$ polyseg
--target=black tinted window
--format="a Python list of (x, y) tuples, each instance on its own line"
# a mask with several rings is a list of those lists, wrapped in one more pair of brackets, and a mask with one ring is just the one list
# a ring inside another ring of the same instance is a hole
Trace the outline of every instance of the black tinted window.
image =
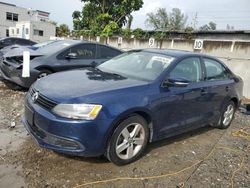
[(114, 57), (120, 54), (120, 53), (119, 51), (112, 48), (105, 46), (101, 45), (99, 46), (100, 52), (100, 58), (103, 59), (109, 59)]
[(220, 63), (214, 60), (206, 58), (204, 58), (204, 62), (206, 70), (206, 80), (220, 80), (227, 79), (228, 77), (227, 71), (226, 70), (224, 66)]
[(69, 49), (68, 49), (59, 56), (59, 58), (65, 58), (69, 53), (73, 53), (76, 54), (76, 58), (79, 59), (94, 59), (96, 56), (96, 45), (94, 44), (79, 44), (81, 45), (74, 46)]
[(190, 82), (198, 82), (202, 79), (202, 75), (201, 66), (199, 58), (188, 58), (181, 61), (181, 62), (177, 64), (177, 66), (172, 70), (170, 74), (170, 78), (175, 79), (184, 79)]

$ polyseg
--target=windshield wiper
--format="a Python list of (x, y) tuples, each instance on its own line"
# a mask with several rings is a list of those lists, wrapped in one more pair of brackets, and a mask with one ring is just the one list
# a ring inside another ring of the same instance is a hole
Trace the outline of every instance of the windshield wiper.
[(111, 75), (116, 76), (122, 78), (127, 78), (117, 73), (111, 72), (102, 71), (102, 70), (96, 67), (94, 69), (97, 71), (102, 73)]

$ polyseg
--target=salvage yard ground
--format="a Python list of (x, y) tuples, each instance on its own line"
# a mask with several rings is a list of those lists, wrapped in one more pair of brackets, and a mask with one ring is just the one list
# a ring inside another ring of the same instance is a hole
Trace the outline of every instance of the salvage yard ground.
[(23, 102), (25, 91), (16, 90), (16, 86), (12, 84), (4, 82), (0, 80), (0, 187), (36, 187), (133, 187), (190, 187), (194, 188), (199, 187), (250, 187), (250, 117), (240, 112), (238, 112), (230, 128), (226, 130), (221, 130), (210, 128), (205, 128), (173, 138), (150, 144), (143, 158), (129, 165), (120, 167), (116, 166), (109, 162), (104, 157), (94, 158), (84, 158), (61, 155), (38, 147), (26, 132), (20, 120), (23, 112)]

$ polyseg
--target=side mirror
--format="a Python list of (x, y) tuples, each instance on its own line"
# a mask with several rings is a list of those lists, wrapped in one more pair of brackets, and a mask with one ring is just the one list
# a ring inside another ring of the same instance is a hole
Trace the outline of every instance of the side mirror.
[(75, 53), (70, 53), (64, 57), (67, 59), (76, 59), (77, 58), (77, 54)]
[(161, 87), (184, 87), (188, 86), (189, 82), (188, 80), (181, 78), (169, 78), (165, 80), (161, 85)]

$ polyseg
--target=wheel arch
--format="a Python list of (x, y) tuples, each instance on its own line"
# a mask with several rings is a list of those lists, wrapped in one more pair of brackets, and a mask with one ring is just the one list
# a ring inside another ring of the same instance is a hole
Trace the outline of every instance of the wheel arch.
[(239, 99), (236, 97), (232, 97), (231, 100), (232, 101), (234, 102), (236, 109), (238, 108), (240, 104), (239, 103)]
[(149, 142), (152, 142), (154, 132), (153, 119), (151, 114), (149, 110), (142, 108), (136, 108), (124, 112), (117, 117), (112, 123), (108, 132), (109, 132), (107, 138), (106, 137), (105, 149), (105, 151), (108, 145), (112, 135), (120, 123), (129, 117), (136, 115), (140, 116), (145, 119), (145, 120), (148, 124), (149, 132)]

